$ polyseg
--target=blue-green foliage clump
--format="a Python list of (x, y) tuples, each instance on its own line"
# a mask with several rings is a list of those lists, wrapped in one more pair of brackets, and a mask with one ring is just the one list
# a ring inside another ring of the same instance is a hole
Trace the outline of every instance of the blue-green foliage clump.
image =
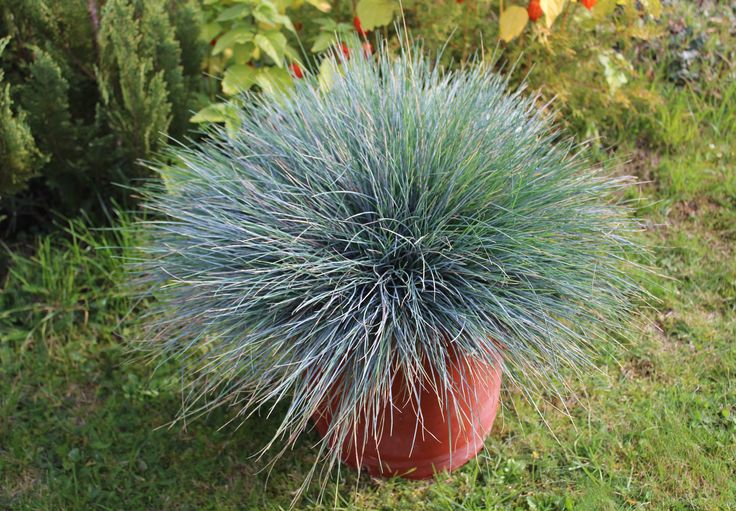
[[(149, 189), (147, 205), (156, 219), (146, 222), (146, 258), (137, 267), (158, 300), (145, 346), (181, 357), (194, 376), (187, 413), (198, 413), (220, 404), (233, 406), (244, 416), (278, 401), (289, 403), (277, 437), (293, 442), (328, 395), (337, 396), (333, 426), (322, 452), (343, 439), (361, 412), (375, 419), (378, 405), (390, 397), (392, 378), (405, 378), (411, 393), (428, 383), (441, 396), (453, 388), (448, 376), (452, 351), (493, 361), (502, 355), (506, 373), (529, 390), (551, 381), (561, 368), (588, 362), (590, 349), (624, 314), (627, 294), (636, 289), (625, 273), (635, 244), (628, 237), (639, 226), (613, 198), (626, 181), (595, 172), (571, 142), (561, 141), (532, 98), (506, 91), (506, 81), (480, 65), (447, 74), (416, 49), (392, 56), (385, 49), (371, 59), (354, 54), (335, 68), (334, 83), (326, 90), (315, 77), (300, 81), (277, 101), (251, 96), (238, 132), (217, 131), (193, 149), (175, 149), (170, 164), (159, 168), (163, 184)], [(422, 379), (425, 369), (438, 376)]]

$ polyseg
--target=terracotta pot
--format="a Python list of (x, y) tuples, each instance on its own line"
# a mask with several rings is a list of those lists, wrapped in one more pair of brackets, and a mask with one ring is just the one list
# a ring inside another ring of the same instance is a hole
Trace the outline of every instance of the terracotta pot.
[[(360, 442), (366, 439), (365, 444), (356, 447), (352, 440), (341, 447), (341, 459), (354, 468), (360, 467), (371, 475), (387, 477), (399, 475), (411, 479), (430, 479), (436, 472), (456, 469), (472, 459), (483, 447), (485, 439), (490, 432), (498, 409), (501, 380), (501, 364), (490, 365), (475, 359), (456, 357), (451, 376), (456, 391), (452, 393), (458, 405), (447, 405), (437, 397), (430, 385), (425, 385), (421, 393), (421, 422), (417, 417), (417, 400), (410, 397), (402, 377), (396, 378), (392, 390), (394, 402), (393, 418), (388, 403), (379, 413), (385, 427), (379, 439), (373, 436), (364, 418), (355, 424), (354, 435), (349, 436)], [(315, 417), (315, 426), (320, 435), (325, 436), (331, 422), (329, 405)]]

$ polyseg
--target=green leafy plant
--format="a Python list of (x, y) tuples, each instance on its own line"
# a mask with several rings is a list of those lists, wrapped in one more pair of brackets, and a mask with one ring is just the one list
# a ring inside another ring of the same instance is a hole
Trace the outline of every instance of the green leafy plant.
[[(339, 47), (344, 57), (349, 58), (344, 41), (357, 35), (363, 38), (362, 53), (369, 54), (373, 49), (367, 38), (370, 31), (389, 25), (398, 11), (399, 4), (392, 0), (361, 0), (349, 7), (336, 5), (334, 11), (331, 3), (324, 0), (309, 0), (309, 9), (305, 9), (303, 0), (276, 2), (269, 0), (209, 0), (204, 3), (205, 21), (201, 37), (211, 45), (211, 51), (206, 63), (207, 73), (215, 79), (218, 86), (210, 95), (211, 103), (196, 113), (191, 120), (198, 123), (223, 123), (233, 131), (238, 123), (239, 93), (255, 88), (273, 96), (292, 86), (293, 79), (301, 79), (310, 70), (320, 75), (323, 84), (329, 84), (334, 69), (331, 63), (332, 49)], [(220, 91), (230, 100), (224, 102), (216, 100)], [(352, 18), (352, 23), (339, 20)], [(314, 59), (311, 54), (321, 54)]]
[(429, 48), (443, 51), (442, 62), (449, 67), (460, 67), (480, 53), (511, 74), (511, 82), (517, 85), (523, 82), (541, 92), (542, 103), (557, 98), (559, 105), (558, 120), (579, 137), (596, 140), (601, 146), (612, 146), (621, 141), (627, 129), (640, 129), (663, 100), (652, 90), (650, 70), (637, 68), (637, 60), (644, 45), (658, 37), (667, 28), (666, 9), (658, 0), (486, 0), (448, 1), (407, 0), (401, 3), (402, 10), (392, 7), (390, 2), (364, 0), (377, 13), (380, 5), (385, 5), (385, 32), (395, 46), (399, 41), (393, 24), (404, 25)]
[(504, 52), (504, 60), (517, 63), (517, 81), (527, 77), (530, 86), (541, 91), (545, 97), (558, 98), (560, 120), (579, 136), (594, 139), (598, 143), (610, 145), (618, 143), (627, 127), (644, 122), (644, 118), (652, 113), (661, 99), (651, 91), (648, 78), (634, 66), (639, 45), (656, 37), (663, 29), (659, 21), (663, 11), (658, 0), (643, 2), (631, 0), (585, 0), (578, 2), (571, 0), (533, 0), (525, 6), (507, 2), (499, 14), (499, 38), (508, 44)]
[[(399, 3), (393, 0), (361, 0), (353, 3), (349, 9), (344, 9), (336, 14), (337, 19), (329, 18), (319, 18), (315, 20), (319, 27), (319, 32), (315, 37), (311, 47), (312, 53), (320, 53), (356, 34), (362, 38), (366, 38), (371, 31), (390, 25), (399, 9)], [(352, 23), (336, 21), (341, 17), (347, 17), (352, 15)]]
[(292, 444), (327, 398), (334, 399), (333, 425), (319, 446), (331, 467), (339, 456), (330, 446), (341, 445), (357, 417), (368, 415), (375, 433), (383, 427), (371, 413), (391, 397), (393, 380), (401, 378), (414, 396), (422, 389), (424, 369), (438, 374), (435, 393), (448, 395), (452, 350), (493, 363), (501, 355), (508, 375), (530, 393), (540, 385), (558, 392), (554, 381), (562, 368), (588, 363), (591, 349), (605, 344), (607, 328), (616, 327), (626, 310), (626, 295), (637, 290), (627, 273), (629, 255), (639, 250), (630, 237), (639, 226), (612, 197), (627, 181), (592, 170), (577, 146), (560, 139), (530, 97), (506, 92), (507, 81), (479, 65), (448, 74), (416, 49), (404, 49), (393, 59), (385, 49), (375, 58), (344, 59), (327, 94), (314, 75), (299, 81), (276, 101), (250, 95), (235, 133), (215, 128), (210, 139), (191, 148), (174, 149), (170, 165), (157, 167), (164, 184), (151, 183), (145, 205), (156, 219), (143, 223), (145, 259), (136, 265), (142, 286), (157, 299), (141, 348), (155, 355), (176, 356), (188, 371), (193, 387), (184, 415), (201, 414), (218, 405), (232, 406), (243, 419), (260, 410), (270, 413), (277, 401), (287, 401), (285, 414), (266, 450), (281, 438)]
[[(289, 40), (286, 34), (296, 34), (296, 29), (287, 12), (288, 8), (296, 8), (302, 4), (303, 0), (292, 0), (284, 2), (274, 2), (270, 0), (206, 0), (204, 4), (204, 23), (201, 37), (211, 45), (211, 50), (206, 62), (207, 73), (220, 79), (222, 94), (232, 96), (256, 86), (268, 92), (277, 93), (290, 85), (291, 79), (287, 66), (290, 60), (297, 67), (301, 59), (298, 51)], [(216, 102), (203, 108), (192, 118), (193, 122), (226, 122), (231, 126), (236, 115), (227, 103)], [(308, 4), (325, 13), (331, 9), (330, 3), (323, 0), (310, 0)]]
[[(568, 29), (567, 18), (576, 14), (579, 6), (583, 6), (594, 20), (601, 22), (619, 8), (639, 16), (648, 12), (653, 18), (660, 18), (662, 11), (660, 0), (579, 0), (529, 0), (526, 6), (509, 2), (504, 9), (503, 1), (499, 3), (499, 37), (503, 42), (508, 42), (520, 36), (531, 22), (536, 37), (546, 37), (551, 31)], [(642, 34), (646, 32), (647, 26), (640, 25), (630, 28), (632, 33)], [(562, 22), (556, 23), (559, 17)]]

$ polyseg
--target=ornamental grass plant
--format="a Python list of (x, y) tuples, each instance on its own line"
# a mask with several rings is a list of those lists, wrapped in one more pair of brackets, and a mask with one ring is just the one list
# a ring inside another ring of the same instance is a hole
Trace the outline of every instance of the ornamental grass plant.
[(326, 472), (339, 460), (336, 445), (345, 442), (358, 418), (367, 417), (376, 435), (383, 431), (376, 410), (394, 399), (391, 386), (398, 377), (412, 396), (428, 385), (452, 407), (451, 353), (502, 365), (507, 379), (533, 397), (541, 391), (560, 392), (560, 376), (590, 365), (593, 352), (611, 343), (609, 330), (621, 328), (631, 294), (639, 292), (630, 271), (639, 248), (633, 235), (640, 227), (620, 198), (627, 181), (592, 167), (582, 148), (560, 136), (532, 96), (508, 89), (506, 80), (480, 63), (450, 73), (416, 47), (405, 46), (393, 54), (384, 47), (368, 58), (357, 48), (337, 63), (330, 86), (308, 75), (275, 100), (263, 95), (247, 95), (238, 130), (214, 129), (192, 148), (172, 148), (167, 164), (156, 167), (162, 179), (145, 189), (148, 218), (144, 223), (143, 258), (134, 265), (138, 280), (155, 299), (142, 347), (155, 356), (178, 358), (188, 376), (184, 416), (198, 415), (220, 405), (234, 408), (236, 421), (283, 406), (283, 419), (263, 452), (277, 453), (293, 444), (328, 398), (333, 402), (332, 426), (317, 448)]

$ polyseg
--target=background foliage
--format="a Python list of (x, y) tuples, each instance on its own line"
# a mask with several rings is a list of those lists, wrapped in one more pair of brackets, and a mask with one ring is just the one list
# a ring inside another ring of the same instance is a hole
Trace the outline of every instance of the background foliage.
[[(636, 309), (647, 327), (634, 339), (612, 331), (623, 347), (596, 361), (600, 370), (572, 383), (569, 399), (542, 403), (543, 419), (518, 393), (506, 392), (500, 416), (479, 463), (427, 483), (354, 479), (333, 497), (338, 509), (529, 510), (690, 510), (731, 509), (736, 501), (736, 379), (736, 171), (735, 133), (736, 7), (732, 1), (663, 0), (661, 16), (624, 11), (623, 5), (593, 24), (598, 5), (560, 14), (546, 36), (544, 20), (529, 22), (514, 40), (498, 43), (499, 1), (407, 1), (406, 24), (434, 50), (447, 43), (445, 62), (461, 62), (483, 46), (488, 57), (496, 50), (516, 84), (524, 74), (544, 94), (540, 106), (557, 95), (552, 111), (579, 142), (599, 133), (590, 145), (622, 173), (635, 175), (643, 181), (634, 194), (662, 276), (647, 287), (661, 302)], [(131, 304), (119, 291), (124, 272), (121, 259), (137, 241), (116, 237), (116, 231), (90, 228), (100, 219), (32, 225), (50, 234), (18, 236), (0, 248), (0, 509), (283, 509), (314, 459), (316, 435), (308, 432), (272, 472), (262, 472), (263, 464), (249, 457), (274, 433), (278, 417), (257, 417), (238, 428), (219, 428), (230, 416), (221, 411), (177, 429), (165, 427), (181, 405), (181, 377), (174, 366), (165, 364), (157, 371), (131, 362), (124, 347), (138, 335), (128, 321), (149, 309), (146, 303)], [(8, 168), (37, 169), (46, 159), (14, 87), (30, 60), (13, 37), (2, 56), (0, 175), (5, 181)], [(90, 52), (96, 38), (82, 37), (49, 52), (67, 80), (72, 133), (93, 124), (100, 99), (99, 84), (69, 56)], [(353, 32), (357, 3), (339, 1), (325, 13), (308, 4), (286, 10), (299, 37), (282, 30), (302, 60), (305, 72), (319, 73), (322, 52), (310, 53), (325, 24)], [(76, 11), (64, 31), (87, 33), (90, 15), (81, 0), (54, 6), (57, 20)], [(221, 74), (213, 73), (193, 100), (193, 111), (219, 99)], [(604, 51), (625, 76), (613, 97), (598, 51)], [(14, 199), (15, 207), (52, 194), (37, 192), (44, 173)], [(111, 172), (102, 159), (85, 155), (86, 176)], [(194, 76), (206, 60), (182, 59), (183, 76)], [(184, 56), (209, 41), (179, 38)], [(315, 503), (316, 489), (311, 487), (300, 509), (326, 509)], [(14, 15), (37, 1), (5, 0)], [(394, 37), (390, 23), (368, 31), (369, 40), (377, 34)], [(101, 215), (111, 225), (125, 225), (135, 218)], [(7, 164), (8, 147), (25, 148), (16, 159)], [(529, 7), (525, 0), (504, 0), (504, 6)], [(648, 36), (636, 37), (633, 28), (647, 26)], [(99, 133), (112, 139), (109, 126)], [(4, 214), (14, 215), (6, 201)]]
[(47, 210), (53, 209), (69, 214), (84, 209), (95, 209), (99, 201), (127, 195), (111, 183), (125, 184), (142, 173), (135, 160), (149, 157), (161, 146), (163, 133), (180, 138), (187, 130), (195, 91), (200, 83), (200, 64), (203, 54), (198, 37), (199, 8), (195, 1), (169, 2), (162, 0), (110, 0), (103, 3), (81, 0), (7, 0), (0, 9), (0, 31), (4, 36), (5, 51), (2, 56), (2, 119), (0, 199), (13, 224), (48, 219)]
[[(324, 65), (328, 50), (353, 31), (364, 37), (368, 48), (377, 35), (389, 38), (394, 46), (399, 44), (396, 28), (406, 23), (412, 38), (420, 41), (431, 51), (442, 50), (444, 63), (450, 67), (461, 66), (477, 53), (482, 53), (499, 69), (504, 69), (514, 84), (526, 83), (529, 88), (540, 91), (544, 100), (559, 100), (555, 112), (559, 121), (581, 138), (591, 139), (602, 149), (621, 143), (621, 135), (627, 129), (651, 130), (650, 137), (655, 138), (658, 133), (647, 124), (647, 117), (661, 105), (662, 97), (649, 86), (654, 73), (661, 72), (654, 54), (641, 59), (651, 41), (662, 39), (669, 28), (661, 20), (662, 6), (659, 0), (640, 1), (636, 0), (541, 0), (519, 1), (479, 0), (430, 2), (423, 0), (408, 0), (400, 4), (392, 0), (361, 0), (356, 2), (335, 2), (333, 6), (318, 4), (322, 12), (298, 8), (300, 2), (286, 3), (279, 12), (285, 47), (276, 53), (284, 62), (299, 66), (300, 72), (330, 74), (330, 67)], [(224, 37), (212, 40), (214, 47), (209, 71), (223, 77), (222, 90), (228, 94), (256, 86), (266, 90), (289, 86), (288, 74), (281, 69), (271, 69), (256, 57), (262, 53), (252, 41), (254, 28), (250, 20), (245, 30), (239, 20), (235, 29), (224, 32)], [(200, 112), (195, 121), (233, 122), (235, 114), (220, 103)], [(217, 13), (231, 4), (212, 1), (210, 9)], [(529, 13), (535, 4), (539, 10), (538, 18), (530, 18)], [(517, 13), (515, 24), (509, 20), (510, 13)], [(211, 33), (222, 33), (220, 23)], [(294, 48), (308, 50), (296, 56)], [(252, 17), (249, 10), (244, 10), (246, 17)], [(259, 27), (274, 27), (260, 22)], [(265, 63), (278, 64), (272, 58)]]
[(308, 73), (319, 74), (324, 84), (329, 84), (335, 45), (355, 32), (364, 39), (363, 53), (370, 53), (378, 35), (398, 45), (397, 24), (405, 23), (413, 38), (422, 42), (429, 51), (442, 50), (444, 64), (459, 67), (479, 51), (517, 85), (525, 81), (527, 87), (540, 92), (542, 101), (557, 100), (554, 112), (560, 122), (580, 139), (588, 139), (604, 153), (625, 141), (627, 130), (636, 129), (649, 144), (662, 144), (660, 124), (651, 122), (662, 111), (663, 95), (650, 84), (655, 75), (681, 88), (697, 59), (692, 58), (697, 49), (684, 49), (679, 62), (665, 62), (661, 44), (678, 44), (677, 24), (663, 18), (659, 0), (543, 0), (470, 0), (433, 2), (414, 0), (403, 2), (403, 17), (395, 0), (328, 1), (324, 0), (189, 0), (182, 2), (127, 0), (93, 1), (7, 0), (0, 27), (5, 43), (0, 109), (3, 113), (0, 203), (11, 228), (34, 216), (37, 223), (50, 208), (70, 215), (81, 209), (91, 210), (111, 198), (124, 199), (130, 194), (110, 183), (128, 183), (143, 173), (136, 160), (149, 157), (161, 147), (163, 132), (180, 139), (194, 123), (225, 122), (233, 130), (238, 121), (233, 109), (239, 93), (250, 88), (274, 93)]

